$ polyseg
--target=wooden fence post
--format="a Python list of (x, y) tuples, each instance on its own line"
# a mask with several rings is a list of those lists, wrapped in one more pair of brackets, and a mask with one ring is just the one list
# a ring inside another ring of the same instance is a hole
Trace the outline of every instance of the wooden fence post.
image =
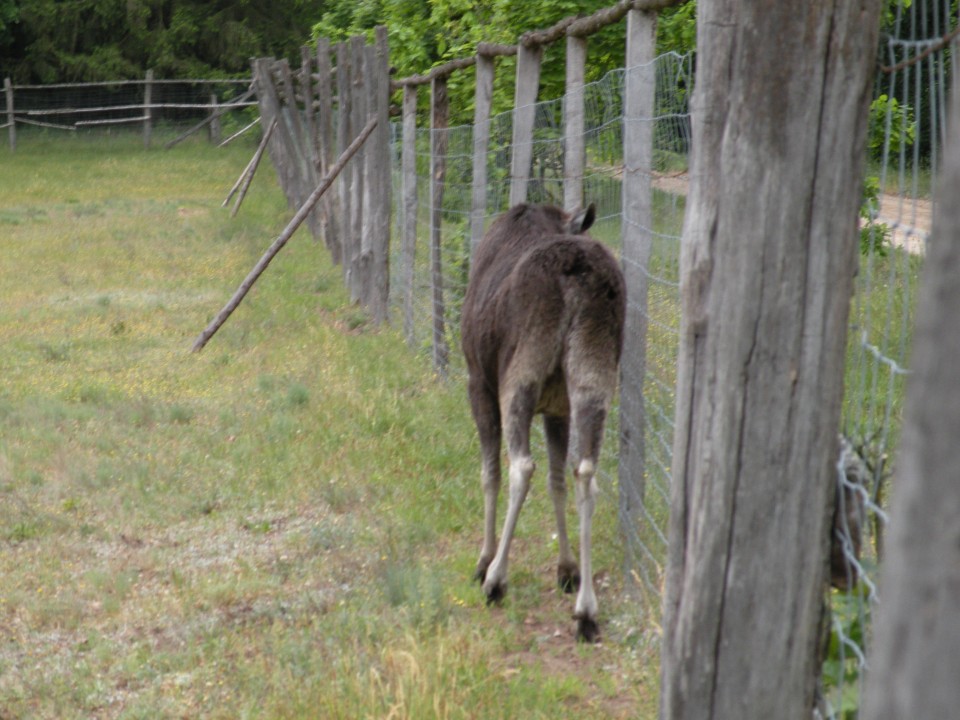
[(370, 166), (375, 189), (372, 195), (373, 205), (370, 209), (373, 219), (373, 259), (370, 304), (375, 323), (384, 323), (388, 320), (389, 295), (390, 220), (392, 189), (390, 146), (390, 120), (389, 116), (390, 86), (388, 38), (386, 25), (376, 26), (371, 78), (373, 106), (368, 110), (377, 117), (378, 124), (373, 136), (370, 152), (374, 159)]
[[(312, 159), (312, 155), (299, 108), (291, 69), (288, 61), (284, 57), (275, 64), (279, 71), (284, 100), (280, 105), (281, 125), (286, 125), (288, 131), (283, 138), (289, 143), (293, 175), (296, 183), (296, 206), (300, 206), (310, 194), (317, 181), (316, 170)], [(312, 228), (312, 215), (307, 221)]]
[(153, 91), (153, 79), (154, 73), (152, 69), (147, 69), (145, 77), (143, 121), (143, 142), (145, 150), (150, 147), (152, 134), (152, 123), (153, 111), (152, 107)]
[(301, 68), (298, 78), (302, 96), (303, 106), (304, 127), (308, 157), (314, 165), (315, 172), (321, 173), (322, 165), (320, 161), (316, 122), (317, 113), (315, 107), (315, 100), (312, 69), (313, 65), (313, 53), (310, 47), (301, 45)]
[(417, 102), (417, 86), (407, 83), (403, 88), (402, 115), (402, 151), (401, 166), (402, 220), (401, 279), (403, 302), (404, 334), (409, 344), (414, 343), (415, 333), (414, 327), (415, 263), (417, 228), (418, 195), (416, 162), (417, 154), (417, 129), (416, 124)]
[[(350, 98), (350, 69), (349, 48), (346, 42), (340, 42), (335, 47), (337, 62), (336, 74), (337, 80), (337, 111), (338, 115), (337, 130), (337, 146), (341, 152), (350, 142), (351, 115), (353, 115)], [(350, 263), (352, 258), (354, 234), (352, 220), (352, 176), (355, 171), (355, 163), (351, 162), (346, 165), (340, 177), (339, 189), (340, 209), (339, 215), (340, 229), (340, 250), (344, 279), (349, 288)]]
[(299, 173), (297, 169), (298, 158), (288, 157), (296, 151), (288, 123), (284, 119), (284, 115), (273, 75), (275, 61), (271, 58), (260, 58), (253, 61), (259, 108), (265, 126), (269, 126), (273, 120), (277, 119), (277, 126), (272, 138), (267, 147), (289, 206), (294, 209), (302, 204), (298, 200), (301, 191)]
[[(319, 38), (317, 45), (317, 68), (318, 74), (317, 97), (318, 104), (316, 125), (319, 171), (321, 175), (325, 174), (333, 162), (334, 155), (333, 114), (331, 47), (328, 38)], [(320, 202), (321, 221), (323, 237), (334, 264), (342, 263), (342, 241), (338, 232), (341, 202), (340, 195), (342, 182), (338, 181)]]
[(874, 640), (872, 644), (861, 716), (870, 720), (952, 717), (960, 703), (960, 686), (957, 682), (957, 645), (960, 640), (960, 596), (957, 592), (960, 565), (957, 520), (960, 515), (960, 489), (955, 472), (960, 465), (960, 449), (955, 436), (960, 423), (960, 388), (955, 379), (955, 363), (960, 351), (960, 316), (956, 311), (960, 299), (960, 208), (955, 201), (960, 189), (960, 83), (954, 74), (942, 173), (938, 186), (932, 230), (920, 281), (902, 437), (897, 454), (897, 467), (890, 507), (890, 533), (880, 574), (878, 614), (873, 616)]
[(543, 49), (539, 44), (529, 47), (521, 43), (518, 48), (512, 144), (510, 200), (510, 206), (527, 201), (527, 189), (532, 167), (533, 136), (536, 106)]
[(430, 221), (431, 253), (431, 275), (433, 324), (432, 351), (435, 369), (442, 375), (446, 376), (449, 360), (449, 351), (445, 331), (444, 279), (442, 260), (442, 211), (446, 166), (446, 152), (448, 140), (447, 128), (449, 113), (446, 76), (439, 76), (432, 81), (431, 88), (430, 174), (431, 182)]
[[(354, 170), (351, 174), (351, 224), (354, 237), (351, 242), (351, 255), (347, 257), (345, 262), (349, 265), (348, 284), (351, 300), (358, 303), (364, 296), (364, 280), (362, 266), (363, 245), (362, 240), (363, 219), (367, 208), (363, 205), (365, 176), (364, 171), (366, 148), (361, 148), (353, 162)], [(350, 122), (351, 129), (358, 128), (362, 123), (367, 111), (364, 92), (365, 70), (365, 42), (363, 36), (355, 36), (350, 39), (351, 70), (349, 87), (351, 115)]]
[(622, 185), (622, 262), (627, 290), (627, 311), (625, 321), (624, 346), (620, 368), (620, 441), (618, 471), (620, 532), (624, 541), (626, 578), (631, 578), (629, 570), (643, 565), (638, 562), (638, 533), (641, 522), (645, 488), (645, 440), (646, 424), (643, 385), (645, 376), (648, 294), (647, 276), (652, 240), (651, 184), (653, 115), (656, 84), (655, 53), (656, 14), (631, 8), (628, 14), (623, 129), (624, 175)]
[(221, 125), (218, 99), (216, 93), (210, 93), (211, 119), (209, 123), (209, 138), (211, 143), (216, 145), (220, 143), (221, 135)]
[(470, 252), (471, 258), (484, 233), (487, 199), (487, 155), (489, 146), (490, 124), (494, 76), (494, 60), (492, 56), (477, 54), (476, 77), (475, 108), (473, 131), (473, 165)]
[(564, 109), (564, 168), (563, 205), (566, 210), (571, 211), (584, 206), (583, 184), (585, 161), (585, 143), (584, 84), (587, 49), (587, 38), (568, 34), (566, 44), (566, 83)]
[(14, 109), (14, 96), (13, 87), (10, 78), (6, 76), (4, 83), (9, 141), (11, 152), (16, 151), (16, 125)]
[[(361, 220), (361, 251), (359, 259), (359, 296), (362, 304), (370, 310), (373, 306), (373, 283), (376, 227), (374, 217), (377, 200), (376, 195), (378, 188), (378, 161), (375, 134), (362, 156), (363, 188), (363, 212)], [(367, 114), (375, 115), (377, 102), (376, 51), (375, 46), (363, 44), (363, 69), (364, 85), (362, 89)]]
[(697, 76), (692, 105), (693, 152), (681, 250), (681, 318), (662, 652), (661, 717), (676, 720), (747, 717), (807, 720), (813, 713), (830, 533), (829, 512), (835, 496), (848, 315), (858, 252), (857, 221), (881, 3), (834, 3), (811, 0), (799, 14), (794, 5), (734, 0), (701, 0), (697, 7)]

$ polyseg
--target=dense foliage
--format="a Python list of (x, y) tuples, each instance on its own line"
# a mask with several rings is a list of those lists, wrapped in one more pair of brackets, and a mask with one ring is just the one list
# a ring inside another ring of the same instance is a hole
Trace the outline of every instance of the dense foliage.
[(153, 68), (157, 77), (204, 77), (244, 74), (249, 71), (249, 58), (260, 55), (293, 56), (308, 37), (311, 24), (316, 18), (318, 5), (302, 0), (274, 0), (269, 3), (239, 0), (72, 0), (0, 0), (0, 76), (8, 76), (18, 83), (37, 82), (88, 81), (140, 77), (147, 68)]
[[(447, 60), (472, 54), (479, 42), (515, 43), (524, 31), (546, 28), (568, 16), (589, 14), (611, 4), (611, 0), (547, 0), (535, 3), (518, 3), (511, 0), (487, 0), (478, 3), (465, 0), (332, 0), (313, 3), (302, 0), (277, 0), (268, 4), (241, 0), (0, 0), (0, 77), (10, 76), (15, 83), (92, 81), (142, 76), (151, 67), (158, 77), (206, 77), (247, 73), (250, 57), (267, 55), (297, 58), (298, 48), (312, 37), (326, 36), (335, 42), (385, 23), (389, 30), (392, 61), (399, 75), (422, 73)], [(623, 65), (623, 23), (615, 24), (590, 39), (588, 81)], [(662, 13), (662, 48), (685, 51), (694, 45), (694, 2)], [(546, 53), (542, 74), (545, 96), (562, 85), (564, 74), (564, 49), (561, 44)], [(512, 91), (512, 60), (506, 59), (500, 74), (506, 81), (497, 85), (497, 106), (506, 106)], [(456, 99), (458, 83), (473, 84), (468, 72), (452, 79), (451, 91)]]

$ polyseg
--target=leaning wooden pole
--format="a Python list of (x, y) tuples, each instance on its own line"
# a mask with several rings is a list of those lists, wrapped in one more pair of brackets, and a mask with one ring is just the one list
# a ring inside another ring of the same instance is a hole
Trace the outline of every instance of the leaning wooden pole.
[(231, 213), (231, 217), (235, 215), (247, 191), (271, 136), (276, 126), (277, 122), (276, 118), (273, 119), (263, 136), (255, 153), (234, 185), (220, 207), (226, 207), (233, 196), (239, 189), (240, 193), (234, 207)]
[(209, 340), (219, 329), (240, 303), (253, 285), (272, 260), (288, 241), (310, 213), (323, 194), (327, 191), (347, 163), (359, 149), (371, 134), (378, 124), (377, 118), (373, 117), (349, 146), (341, 155), (335, 165), (302, 205), (277, 239), (275, 240), (241, 284), (230, 300), (195, 341), (192, 347), (193, 353), (202, 350)]

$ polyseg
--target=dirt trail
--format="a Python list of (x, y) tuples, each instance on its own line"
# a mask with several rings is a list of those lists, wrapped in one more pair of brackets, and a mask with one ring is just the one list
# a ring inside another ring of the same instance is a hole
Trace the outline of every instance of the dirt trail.
[[(904, 247), (912, 254), (923, 254), (926, 238), (930, 233), (933, 204), (930, 200), (910, 198), (891, 194), (881, 194), (878, 220), (891, 228), (891, 243), (896, 247)], [(674, 194), (687, 195), (689, 180), (688, 174), (664, 174), (654, 173), (652, 184), (657, 189)]]

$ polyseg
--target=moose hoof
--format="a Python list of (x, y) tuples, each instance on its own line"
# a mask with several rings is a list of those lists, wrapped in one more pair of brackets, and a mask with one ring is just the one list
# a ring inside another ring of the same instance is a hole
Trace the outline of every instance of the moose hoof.
[(486, 579), (487, 571), (492, 561), (492, 560), (481, 557), (477, 564), (476, 570), (473, 576), (473, 580), (478, 582), (482, 585)]
[(578, 591), (581, 582), (579, 571), (576, 565), (569, 566), (559, 565), (557, 574), (559, 587), (562, 591), (569, 594)]
[(587, 617), (578, 617), (577, 640), (581, 642), (594, 643), (598, 641), (599, 637), (599, 625), (595, 619)]
[(489, 606), (501, 603), (506, 596), (507, 588), (506, 583), (498, 583), (489, 588), (483, 588), (487, 598), (487, 605)]

